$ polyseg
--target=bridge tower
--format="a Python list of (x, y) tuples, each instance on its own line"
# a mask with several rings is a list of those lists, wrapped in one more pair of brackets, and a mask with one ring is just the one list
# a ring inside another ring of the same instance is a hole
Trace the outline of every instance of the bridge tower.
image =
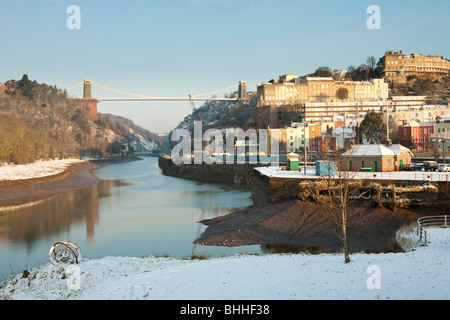
[(85, 79), (87, 80), (84, 80), (84, 86), (83, 99), (80, 100), (85, 104), (85, 105), (88, 110), (88, 115), (91, 120), (98, 120), (98, 115), (97, 108), (98, 100), (94, 98), (92, 98), (91, 81), (89, 79)]
[(241, 81), (239, 82), (238, 95), (238, 99), (240, 100), (247, 101), (249, 99), (248, 96), (247, 90), (247, 86), (245, 81)]
[(83, 99), (92, 99), (91, 82), (89, 79), (85, 79), (87, 80), (84, 80), (84, 86)]

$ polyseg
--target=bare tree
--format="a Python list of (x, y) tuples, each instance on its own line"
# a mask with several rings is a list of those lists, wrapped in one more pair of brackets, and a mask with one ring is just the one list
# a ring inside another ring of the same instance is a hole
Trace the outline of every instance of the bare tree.
[(368, 66), (369, 66), (370, 70), (374, 70), (375, 66), (376, 66), (377, 62), (376, 58), (373, 56), (369, 56), (366, 61)]
[[(355, 179), (354, 180), (356, 172), (349, 171), (349, 164), (352, 158), (352, 149), (347, 150), (347, 156), (344, 157), (338, 154), (327, 154), (326, 168), (327, 172), (325, 180), (327, 184), (328, 200), (328, 213), (332, 223), (333, 229), (343, 246), (345, 264), (350, 262), (350, 253), (348, 239), (349, 216), (348, 211), (350, 201), (356, 200), (361, 198), (358, 192), (360, 192), (360, 185), (359, 180)], [(353, 223), (357, 221), (352, 221)]]

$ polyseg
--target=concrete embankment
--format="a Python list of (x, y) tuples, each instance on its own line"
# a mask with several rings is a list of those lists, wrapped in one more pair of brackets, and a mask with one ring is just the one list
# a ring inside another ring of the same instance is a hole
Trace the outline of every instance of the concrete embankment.
[(190, 164), (176, 165), (172, 162), (171, 157), (159, 156), (159, 165), (164, 175), (181, 178), (190, 179), (208, 182), (236, 184), (250, 189), (252, 186), (255, 172), (254, 168), (262, 165), (254, 164)]

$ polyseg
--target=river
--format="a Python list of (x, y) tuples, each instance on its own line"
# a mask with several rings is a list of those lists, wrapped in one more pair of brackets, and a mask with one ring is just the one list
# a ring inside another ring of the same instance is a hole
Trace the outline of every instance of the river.
[(108, 256), (160, 256), (167, 255), (181, 258), (188, 257), (193, 253), (215, 257), (234, 255), (238, 253), (261, 253), (261, 246), (246, 246), (231, 248), (222, 247), (194, 246), (193, 241), (197, 239), (206, 227), (197, 222), (203, 219), (218, 217), (252, 205), (251, 191), (224, 184), (206, 183), (165, 176), (161, 173), (157, 158), (143, 156), (141, 161), (137, 161), (107, 165), (94, 171), (100, 182), (94, 186), (61, 194), (20, 209), (0, 212), (0, 281), (6, 279), (12, 274), (49, 262), (49, 250), (55, 242), (65, 240), (73, 241), (80, 247), (82, 257), (97, 258)]

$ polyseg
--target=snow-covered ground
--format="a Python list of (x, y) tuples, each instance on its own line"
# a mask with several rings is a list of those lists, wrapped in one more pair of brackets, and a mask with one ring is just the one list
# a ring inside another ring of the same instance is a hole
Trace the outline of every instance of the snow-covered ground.
[(11, 180), (20, 180), (38, 178), (59, 174), (60, 173), (67, 169), (70, 165), (83, 162), (83, 160), (77, 159), (66, 159), (62, 160), (58, 160), (38, 161), (34, 163), (30, 164), (16, 165), (11, 164), (3, 165), (0, 164), (0, 181)]
[(71, 299), (84, 300), (97, 299), (134, 300), (139, 299), (162, 300), (273, 300), (322, 299), (330, 300), (353, 299), (395, 299), (450, 299), (450, 228), (444, 229), (433, 228), (428, 231), (428, 244), (424, 246), (417, 245), (417, 236), (410, 232), (399, 232), (398, 237), (407, 248), (410, 244), (412, 249), (402, 253), (368, 254), (359, 253), (350, 255), (351, 263), (345, 264), (343, 254), (323, 254), (317, 255), (301, 254), (242, 255), (204, 260), (189, 260), (155, 257), (107, 257), (96, 259), (82, 258), (80, 263), (71, 267), (56, 266), (50, 263), (29, 270), (30, 274), (25, 278), (20, 274), (13, 276), (0, 287), (0, 299)]

